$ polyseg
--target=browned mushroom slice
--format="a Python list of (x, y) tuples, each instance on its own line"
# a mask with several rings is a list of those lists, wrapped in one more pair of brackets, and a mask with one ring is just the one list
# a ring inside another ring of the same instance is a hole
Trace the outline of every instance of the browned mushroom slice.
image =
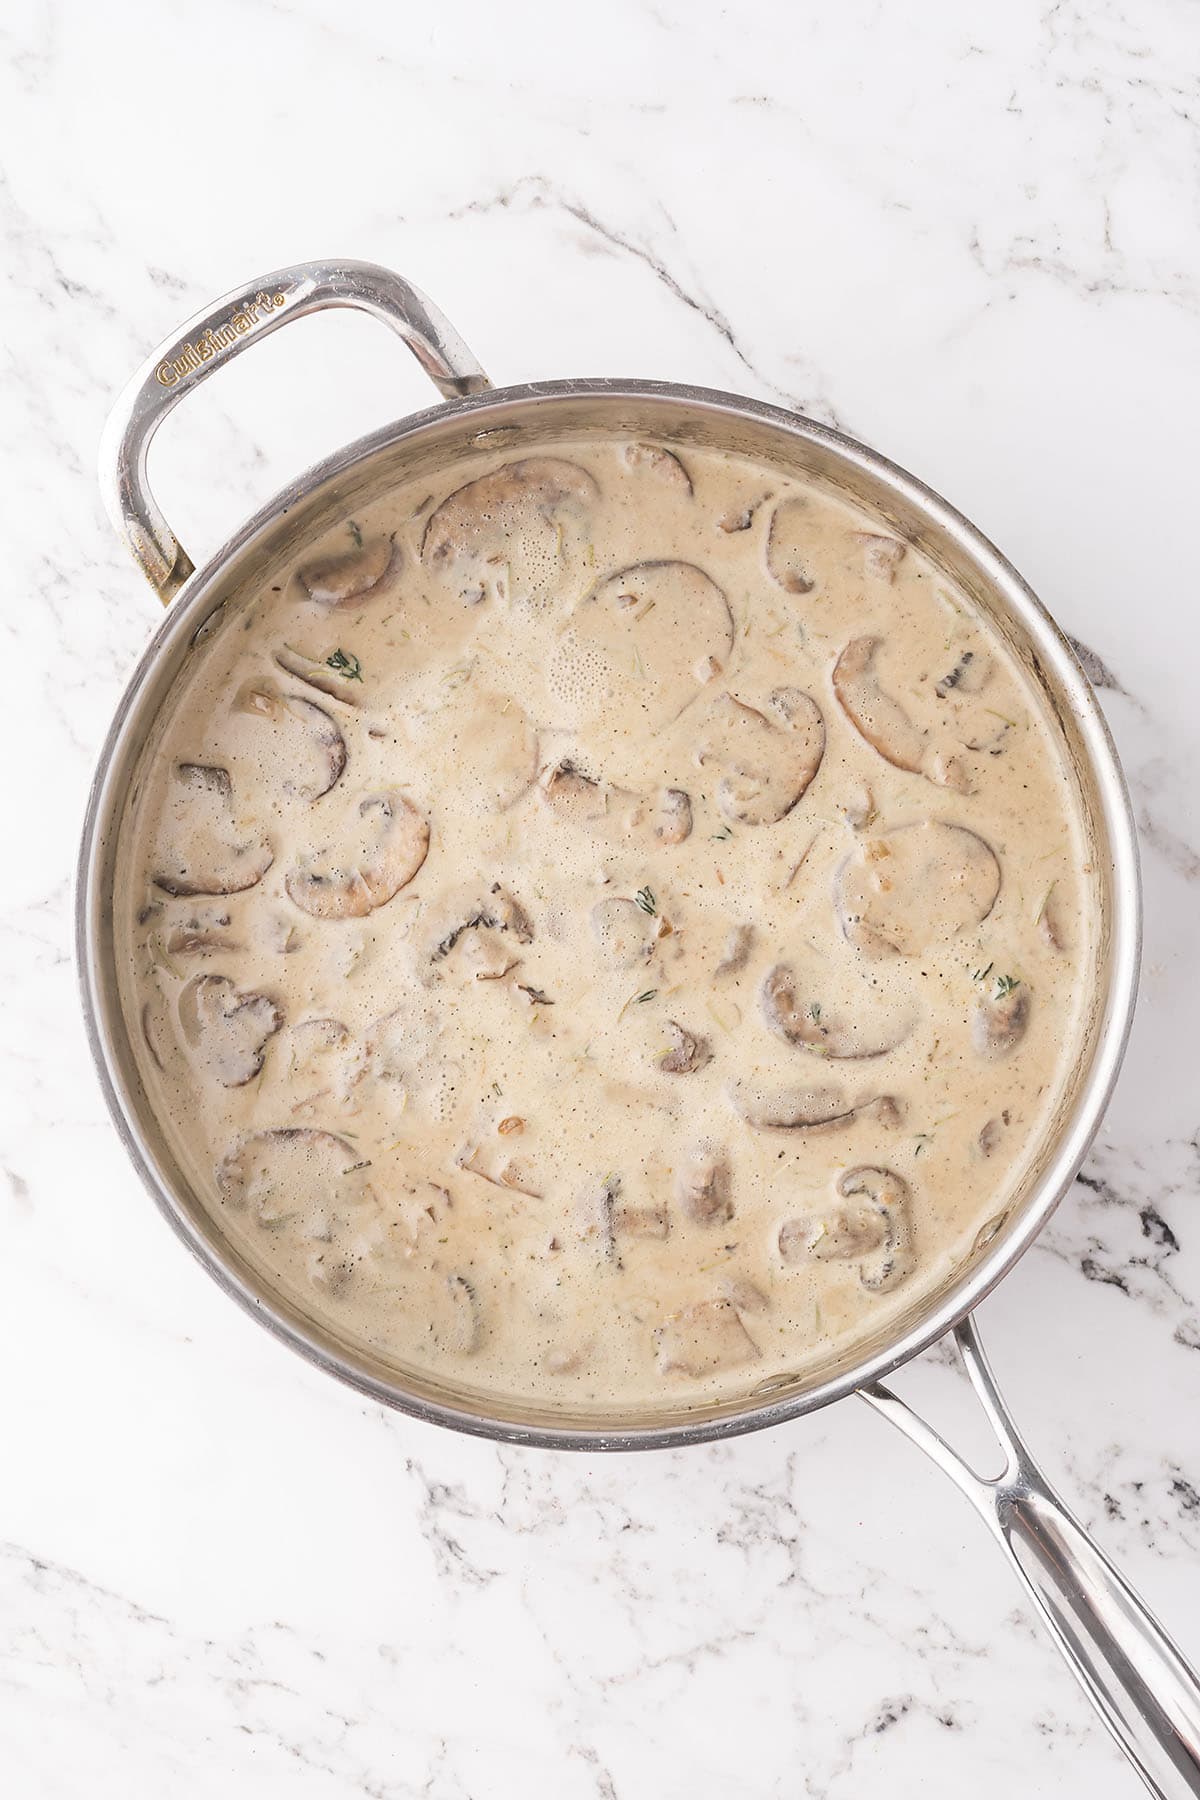
[(907, 553), (907, 544), (895, 537), (878, 534), (860, 532), (855, 534), (862, 549), (863, 567), (868, 576), (890, 583), (894, 583), (899, 565)]
[(311, 658), (285, 644), (274, 653), (274, 661), (280, 669), (330, 698), (348, 706), (357, 707), (362, 701), (362, 675), (358, 660), (342, 650), (336, 650), (324, 661)]
[(999, 1117), (992, 1117), (987, 1120), (978, 1133), (977, 1143), (981, 1155), (986, 1158), (991, 1156), (998, 1146), (1005, 1130), (1010, 1121), (1010, 1114), (1006, 1108)]
[(758, 1129), (797, 1131), (814, 1131), (848, 1125), (859, 1119), (870, 1119), (890, 1129), (898, 1124), (902, 1116), (902, 1105), (896, 1097), (885, 1094), (851, 1102), (839, 1089), (778, 1087), (746, 1079), (729, 1082), (726, 1092), (731, 1105), (746, 1123)]
[(347, 763), (347, 746), (340, 730), (326, 709), (299, 695), (280, 695), (257, 682), (244, 689), (235, 703), (235, 710), (273, 727), (273, 754), (258, 752), (265, 782), (311, 803), (328, 793), (339, 782)]
[(666, 1204), (657, 1203), (646, 1206), (636, 1206), (619, 1200), (613, 1212), (613, 1231), (619, 1236), (664, 1240), (670, 1235), (670, 1219)]
[(634, 471), (645, 470), (682, 496), (691, 496), (693, 492), (692, 480), (679, 457), (665, 448), (649, 443), (631, 443), (624, 446), (620, 454), (627, 467)]
[(719, 1297), (728, 1300), (740, 1313), (768, 1311), (770, 1303), (766, 1294), (750, 1279), (735, 1272), (722, 1275), (715, 1283)]
[(669, 1074), (682, 1074), (693, 1073), (704, 1067), (711, 1059), (711, 1050), (707, 1040), (690, 1032), (673, 1020), (667, 1020), (666, 1029), (669, 1040), (669, 1048), (656, 1059), (658, 1069)]
[(243, 837), (235, 826), (231, 780), (225, 768), (181, 762), (174, 773), (177, 790), (171, 836), (153, 880), (156, 887), (173, 896), (223, 895), (243, 891), (257, 884), (271, 866), (274, 854), (264, 836)]
[(538, 791), (543, 801), (554, 809), (555, 813), (577, 825), (592, 824), (604, 818), (606, 812), (605, 789), (602, 783), (585, 773), (569, 760), (562, 760), (543, 771), (538, 780)]
[(613, 897), (599, 902), (592, 908), (591, 917), (593, 931), (604, 957), (618, 969), (630, 969), (648, 961), (653, 951), (657, 936), (657, 922), (633, 899)]
[(668, 788), (659, 790), (652, 798), (639, 802), (630, 816), (628, 828), (631, 834), (645, 837), (652, 844), (674, 846), (686, 840), (693, 829), (693, 816), (690, 796), (683, 789)]
[(1004, 977), (996, 983), (994, 991), (981, 997), (975, 1005), (972, 1020), (972, 1040), (977, 1053), (991, 1060), (997, 1060), (1010, 1054), (1023, 1037), (1028, 1024), (1030, 1009), (1030, 992), (1026, 985), (1010, 977)]
[(305, 1263), (312, 1285), (329, 1292), (338, 1292), (352, 1280), (358, 1267), (379, 1248), (385, 1229), (379, 1204), (367, 1181), (364, 1159), (347, 1139), (326, 1131), (302, 1126), (253, 1132), (232, 1147), (216, 1169), (217, 1188), (226, 1206), (249, 1215), (258, 1226), (267, 1231), (290, 1230), (312, 1247)]
[(262, 1070), (267, 1042), (282, 1027), (285, 1017), (274, 1001), (262, 994), (240, 992), (230, 978), (210, 973), (193, 977), (179, 993), (179, 1015), (184, 1037), (204, 1072), (225, 1087), (244, 1086)]
[(444, 964), (454, 954), (456, 964), (477, 979), (495, 979), (510, 971), (519, 960), (517, 949), (533, 942), (533, 926), (519, 902), (497, 882), (483, 892), (464, 886), (442, 900), (435, 909), (424, 934), (424, 955), (430, 965)]
[(730, 822), (757, 825), (777, 823), (798, 803), (819, 769), (825, 746), (824, 722), (817, 704), (799, 689), (787, 688), (775, 691), (769, 698), (770, 717), (740, 702), (727, 693), (714, 702), (706, 721), (705, 733), (697, 753), (698, 763), (715, 762), (722, 772), (716, 796), (721, 811)]
[(904, 1042), (913, 1027), (911, 1016), (875, 1021), (873, 1032), (862, 1021), (831, 1015), (818, 999), (800, 997), (796, 975), (791, 966), (781, 963), (768, 970), (760, 991), (760, 1002), (766, 1023), (777, 1036), (797, 1047), (832, 1059), (867, 1060), (887, 1054)]
[(440, 1350), (451, 1354), (472, 1355), (478, 1351), (484, 1339), (484, 1322), (482, 1309), (475, 1285), (461, 1274), (450, 1274), (442, 1285), (434, 1289), (432, 1313), (429, 1322), (430, 1334)]
[(604, 669), (604, 678), (594, 686), (592, 711), (605, 711), (614, 692), (635, 698), (651, 730), (675, 719), (698, 695), (694, 669), (698, 657), (711, 656), (724, 666), (733, 647), (733, 619), (725, 593), (699, 566), (679, 560), (655, 560), (632, 565), (602, 580), (578, 607), (560, 647), (559, 658)]
[(406, 797), (394, 790), (366, 797), (357, 809), (362, 825), (356, 841), (349, 846), (346, 858), (333, 863), (327, 850), (302, 860), (286, 877), (286, 891), (295, 904), (311, 916), (325, 920), (362, 917), (391, 900), (418, 872), (428, 851), (430, 826)]
[(760, 1351), (743, 1324), (736, 1308), (727, 1299), (714, 1299), (689, 1305), (670, 1315), (655, 1332), (658, 1366), (662, 1373), (678, 1373), (696, 1378), (750, 1363), (758, 1358)]
[(790, 1266), (813, 1261), (858, 1261), (861, 1284), (872, 1291), (883, 1291), (899, 1284), (912, 1271), (913, 1257), (910, 1190), (903, 1178), (890, 1169), (863, 1165), (845, 1171), (836, 1182), (838, 1205), (783, 1222), (777, 1239), (780, 1258)]
[(875, 636), (861, 636), (848, 642), (833, 669), (832, 684), (840, 706), (859, 734), (889, 763), (908, 772), (920, 773), (933, 783), (964, 794), (972, 791), (968, 775), (958, 758), (943, 756), (910, 718), (898, 701), (884, 691), (877, 678), (873, 662), (882, 640)]
[(289, 1029), (287, 1041), (289, 1052), (289, 1076), (293, 1081), (316, 1079), (328, 1072), (334, 1052), (346, 1051), (350, 1043), (350, 1035), (345, 1025), (333, 1018), (313, 1018), (301, 1021)]
[(590, 1182), (576, 1198), (573, 1210), (575, 1229), (580, 1238), (598, 1253), (605, 1262), (619, 1263), (616, 1244), (616, 1213), (621, 1184), (619, 1176), (611, 1174), (599, 1180)]
[(509, 463), (453, 492), (433, 513), (426, 526), (421, 547), (422, 561), (470, 605), (488, 598), (536, 599), (553, 590), (561, 573), (564, 547), (561, 526), (567, 522), (579, 523), (600, 492), (592, 476), (573, 462), (551, 457), (533, 457)]
[(754, 938), (754, 927), (747, 922), (732, 926), (726, 936), (719, 961), (716, 966), (715, 975), (722, 976), (740, 972), (748, 962)]
[(160, 989), (154, 985), (141, 1009), (140, 1020), (143, 1037), (148, 1051), (156, 1067), (161, 1071), (165, 1070), (172, 1053), (171, 1035), (168, 1020), (167, 1003)]
[(323, 1207), (337, 1191), (347, 1170), (360, 1159), (348, 1140), (324, 1131), (299, 1126), (251, 1133), (231, 1149), (217, 1167), (217, 1185), (223, 1201), (236, 1211), (249, 1211), (258, 1224), (274, 1229), (300, 1214)]
[(726, 1222), (733, 1216), (730, 1164), (724, 1151), (700, 1144), (693, 1149), (676, 1173), (676, 1196), (684, 1215), (694, 1223), (708, 1226)]
[(780, 501), (773, 512), (766, 541), (765, 554), (767, 570), (773, 580), (786, 591), (795, 594), (807, 594), (815, 586), (810, 564), (808, 527), (813, 517), (807, 500), (800, 496)]
[(328, 609), (354, 608), (380, 596), (388, 589), (399, 572), (401, 552), (389, 537), (379, 537), (367, 541), (348, 551), (320, 558), (298, 568), (297, 579), (308, 600)]
[(1060, 952), (1066, 951), (1067, 938), (1055, 889), (1055, 884), (1051, 884), (1041, 903), (1035, 922), (1044, 941), (1053, 949)]
[(990, 677), (994, 666), (991, 657), (968, 648), (962, 652), (953, 666), (936, 684), (935, 691), (938, 697), (944, 699), (952, 693), (972, 695), (981, 691)]
[(844, 935), (858, 947), (879, 954), (892, 950), (908, 956), (982, 922), (992, 910), (1000, 890), (1001, 869), (994, 851), (980, 836), (965, 827), (929, 820), (860, 839), (835, 876), (835, 900)]
[(231, 952), (242, 948), (234, 933), (229, 911), (218, 906), (194, 909), (187, 917), (173, 924), (165, 940), (166, 951), (173, 956), (206, 955), (216, 952)]

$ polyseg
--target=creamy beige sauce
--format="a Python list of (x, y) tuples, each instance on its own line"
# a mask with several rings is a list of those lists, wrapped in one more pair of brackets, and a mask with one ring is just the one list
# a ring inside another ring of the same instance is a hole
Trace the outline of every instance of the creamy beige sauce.
[(212, 631), (177, 687), (126, 828), (133, 887), (120, 905), (126, 1005), (148, 1092), (194, 1182), (239, 1250), (334, 1332), (394, 1365), (510, 1400), (609, 1414), (707, 1402), (827, 1361), (941, 1284), (1015, 1192), (1075, 1057), (1092, 944), (1092, 880), (1062, 750), (1036, 691), (980, 615), (920, 554), (839, 500), (769, 469), (713, 452), (570, 443), (527, 460), (479, 459), (467, 484), (404, 488), (296, 552), (294, 565)]

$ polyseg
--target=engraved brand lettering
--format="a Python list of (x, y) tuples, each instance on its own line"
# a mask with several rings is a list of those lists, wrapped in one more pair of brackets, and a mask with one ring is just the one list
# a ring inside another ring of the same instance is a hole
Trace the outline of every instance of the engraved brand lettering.
[(287, 296), (281, 292), (269, 294), (261, 290), (250, 300), (245, 301), (225, 322), (206, 329), (195, 342), (187, 341), (157, 366), (155, 373), (159, 383), (165, 387), (171, 387), (234, 344), (252, 330), (259, 321), (284, 305)]

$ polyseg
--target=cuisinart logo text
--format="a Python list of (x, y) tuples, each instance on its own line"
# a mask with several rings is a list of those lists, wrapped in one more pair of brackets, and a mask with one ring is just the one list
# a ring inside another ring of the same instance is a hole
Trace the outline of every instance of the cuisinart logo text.
[(225, 323), (209, 328), (194, 342), (185, 342), (176, 353), (159, 364), (155, 372), (158, 382), (165, 387), (173, 386), (186, 375), (198, 369), (254, 329), (262, 316), (268, 315), (284, 305), (286, 297), (283, 293), (268, 294), (260, 290), (252, 300), (244, 301)]

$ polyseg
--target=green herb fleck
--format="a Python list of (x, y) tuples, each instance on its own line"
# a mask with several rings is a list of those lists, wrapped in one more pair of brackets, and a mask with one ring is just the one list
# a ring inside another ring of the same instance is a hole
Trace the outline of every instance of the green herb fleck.
[(657, 990), (649, 990), (636, 997), (634, 1004), (639, 1004), (648, 1002), (656, 997)]
[(361, 661), (356, 656), (338, 647), (326, 660), (326, 666), (347, 680), (362, 681)]
[(925, 1133), (916, 1134), (915, 1142), (917, 1146), (913, 1156), (918, 1157), (926, 1147), (931, 1140), (931, 1134)]
[(657, 902), (651, 889), (647, 886), (639, 890), (635, 896), (636, 903), (647, 915), (654, 916), (657, 912)]
[(816, 1023), (820, 1022), (822, 1009), (819, 1002), (813, 1002), (810, 1006), (810, 1012), (812, 1020)]
[(1003, 975), (996, 978), (995, 999), (1006, 997), (1013, 992), (1020, 983), (1019, 978), (1015, 978), (1010, 975)]
[(989, 963), (985, 968), (978, 970), (972, 971), (972, 980), (975, 982), (982, 982), (990, 973), (995, 964)]
[(727, 841), (732, 838), (733, 833), (729, 827), (725, 826), (711, 836), (713, 841)]
[(350, 520), (348, 523), (348, 529), (353, 539), (356, 548), (360, 550), (363, 546), (363, 537), (361, 529), (356, 521)]

